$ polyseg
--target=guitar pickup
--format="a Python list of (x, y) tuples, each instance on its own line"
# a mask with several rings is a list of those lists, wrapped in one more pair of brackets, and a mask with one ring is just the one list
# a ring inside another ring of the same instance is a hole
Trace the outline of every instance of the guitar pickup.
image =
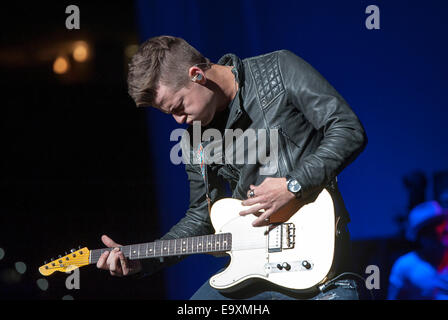
[(279, 252), (285, 249), (290, 249), (294, 248), (295, 242), (295, 227), (293, 223), (283, 223), (276, 226), (271, 230), (269, 231), (268, 236), (268, 253)]

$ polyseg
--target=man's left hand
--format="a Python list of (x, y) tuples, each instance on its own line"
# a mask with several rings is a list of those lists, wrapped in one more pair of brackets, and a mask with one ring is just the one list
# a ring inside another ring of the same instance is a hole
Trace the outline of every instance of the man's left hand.
[[(247, 194), (248, 199), (241, 203), (245, 206), (252, 206), (251, 208), (240, 212), (239, 214), (242, 215), (254, 214), (259, 217), (251, 224), (255, 227), (260, 226), (265, 226), (270, 224), (270, 217), (277, 211), (295, 198), (294, 194), (287, 190), (286, 178), (267, 178), (258, 186), (250, 185), (250, 189)], [(249, 196), (252, 191), (252, 197)], [(264, 212), (259, 212), (260, 210), (264, 210)]]

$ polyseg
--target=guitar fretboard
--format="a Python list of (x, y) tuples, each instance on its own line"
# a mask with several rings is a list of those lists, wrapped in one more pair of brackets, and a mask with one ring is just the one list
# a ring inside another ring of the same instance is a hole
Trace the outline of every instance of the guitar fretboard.
[[(231, 250), (232, 244), (232, 237), (231, 233), (221, 233), (219, 234), (215, 234), (193, 237), (177, 239), (161, 240), (153, 242), (130, 245), (120, 247), (120, 249), (126, 257), (132, 260), (150, 258), (155, 258), (169, 256), (176, 256), (203, 253), (222, 252)], [(113, 250), (113, 248), (105, 248), (101, 249), (91, 250), (89, 263), (92, 264), (96, 263), (104, 252)]]

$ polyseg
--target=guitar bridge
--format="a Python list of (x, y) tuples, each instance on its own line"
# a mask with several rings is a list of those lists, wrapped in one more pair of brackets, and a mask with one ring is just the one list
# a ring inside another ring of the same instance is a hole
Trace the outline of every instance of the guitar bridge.
[(276, 226), (271, 230), (269, 231), (268, 236), (268, 253), (275, 252), (279, 252), (285, 249), (290, 249), (294, 248), (295, 242), (295, 227), (293, 223), (283, 223)]

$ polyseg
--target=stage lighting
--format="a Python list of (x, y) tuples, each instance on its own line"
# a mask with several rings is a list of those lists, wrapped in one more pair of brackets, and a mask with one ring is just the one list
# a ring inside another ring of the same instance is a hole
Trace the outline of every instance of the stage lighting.
[(25, 263), (21, 262), (16, 262), (15, 264), (15, 268), (18, 273), (23, 274), (26, 272), (27, 267)]
[(67, 73), (70, 68), (70, 64), (67, 58), (62, 56), (60, 56), (56, 58), (53, 64), (53, 69), (54, 73), (59, 74), (63, 74)]
[(76, 42), (75, 42), (72, 55), (73, 55), (73, 59), (78, 62), (85, 62), (89, 57), (89, 48), (88, 44), (84, 41), (78, 41)]
[(46, 291), (48, 289), (49, 285), (48, 281), (45, 279), (41, 278), (36, 281), (37, 285), (42, 291)]

